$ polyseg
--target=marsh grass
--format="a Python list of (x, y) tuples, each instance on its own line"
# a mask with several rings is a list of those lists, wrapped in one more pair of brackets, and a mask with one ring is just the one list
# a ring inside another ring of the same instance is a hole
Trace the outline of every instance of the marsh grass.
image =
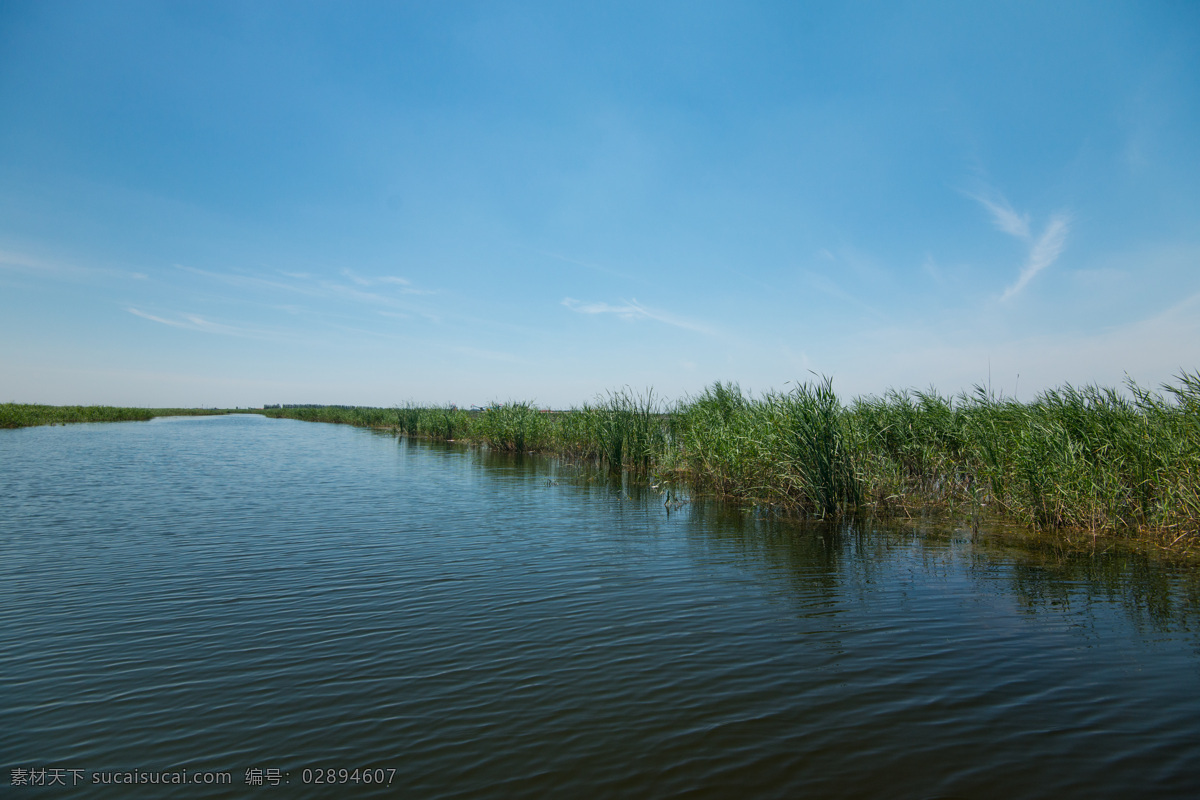
[[(410, 429), (406, 423), (405, 432), (411, 435), (417, 435), (440, 441), (453, 441), (469, 430), (470, 420), (466, 412), (454, 407), (420, 409), (415, 418), (415, 425)], [(406, 416), (411, 415), (411, 409), (405, 409)]]
[(503, 404), (493, 404), (476, 416), (471, 427), (472, 438), (483, 442), (493, 449), (514, 452), (546, 452), (553, 449), (552, 445), (558, 439), (555, 435), (556, 423), (549, 412), (542, 412), (531, 402), (510, 402)]
[(59, 406), (8, 403), (0, 405), (0, 427), (9, 429), (45, 425), (98, 422), (143, 421), (162, 416), (191, 416), (239, 413), (228, 409), (209, 409), (135, 408), (100, 406)]
[(590, 457), (613, 470), (626, 470), (645, 475), (667, 458), (671, 441), (670, 422), (660, 402), (649, 389), (641, 395), (628, 388), (608, 394), (594, 405), (586, 405), (580, 410), (557, 416), (560, 437), (566, 450), (578, 456)]
[(892, 391), (843, 404), (827, 379), (751, 398), (734, 383), (718, 383), (669, 407), (649, 391), (639, 394), (628, 388), (610, 393), (581, 408), (558, 412), (540, 411), (532, 402), (508, 402), (470, 413), (451, 408), (343, 409), (286, 409), (269, 415), (391, 428), (401, 434), (480, 443), (501, 451), (555, 453), (592, 461), (611, 470), (624, 470), (663, 485), (681, 484), (693, 491), (825, 517), (864, 512), (893, 516), (931, 507), (956, 512), (1005, 514), (1034, 529), (1142, 530), (1174, 542), (1195, 540), (1200, 532), (1200, 373), (1185, 373), (1156, 393), (1129, 382), (1123, 391), (1093, 386), (1048, 390), (1029, 403), (994, 396), (982, 388), (952, 397), (929, 391)]
[(1105, 387), (1067, 387), (1044, 392), (1029, 404), (991, 397), (982, 388), (953, 400), (932, 395), (893, 394), (856, 403), (851, 412), (860, 433), (864, 470), (876, 498), (896, 502), (972, 504), (997, 508), (1036, 528), (1080, 528), (1094, 531), (1128, 529), (1196, 531), (1200, 526), (1200, 381), (1185, 373), (1161, 395), (1129, 383), (1125, 394)]

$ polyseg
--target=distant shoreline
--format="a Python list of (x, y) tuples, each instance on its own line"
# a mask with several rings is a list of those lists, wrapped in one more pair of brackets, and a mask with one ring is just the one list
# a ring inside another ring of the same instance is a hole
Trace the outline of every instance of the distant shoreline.
[(250, 409), (198, 409), (176, 408), (140, 408), (101, 406), (60, 406), (6, 403), (0, 405), (0, 429), (10, 429), (48, 425), (101, 422), (146, 421), (160, 416), (204, 416), (240, 413), (257, 413)]

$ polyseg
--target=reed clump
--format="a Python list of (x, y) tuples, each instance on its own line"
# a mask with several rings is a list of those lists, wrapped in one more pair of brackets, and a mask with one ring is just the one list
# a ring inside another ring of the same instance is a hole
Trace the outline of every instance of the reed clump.
[(575, 457), (593, 459), (613, 469), (623, 469), (646, 476), (669, 458), (672, 441), (670, 419), (661, 402), (650, 389), (642, 394), (626, 388), (610, 392), (595, 403), (569, 412), (555, 414), (557, 449)]
[(503, 404), (493, 404), (474, 417), (471, 426), (471, 438), (484, 443), (494, 449), (515, 452), (547, 452), (559, 448), (554, 445), (560, 439), (556, 435), (559, 426), (550, 413), (539, 410), (533, 402), (510, 402)]
[(1127, 383), (1127, 393), (1095, 386), (1048, 390), (1029, 403), (993, 397), (981, 388), (952, 400), (932, 394), (897, 394), (857, 402), (850, 412), (859, 430), (865, 470), (877, 498), (898, 504), (939, 502), (975, 504), (999, 509), (1037, 528), (1145, 529), (1194, 533), (1200, 526), (1200, 408), (1200, 381), (1185, 372), (1164, 396)]
[(470, 419), (466, 412), (455, 407), (420, 409), (413, 419), (411, 407), (404, 409), (405, 422), (403, 429), (406, 433), (441, 441), (453, 441), (467, 433), (470, 428)]

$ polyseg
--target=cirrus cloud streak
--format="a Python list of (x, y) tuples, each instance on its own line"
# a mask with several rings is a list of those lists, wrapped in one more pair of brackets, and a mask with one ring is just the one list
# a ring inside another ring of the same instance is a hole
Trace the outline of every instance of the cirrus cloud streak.
[(670, 313), (645, 306), (635, 299), (623, 300), (620, 305), (613, 305), (603, 302), (584, 303), (568, 296), (562, 300), (561, 304), (577, 313), (592, 315), (611, 314), (626, 320), (650, 320), (671, 326), (708, 335), (714, 335), (712, 329), (706, 326)]

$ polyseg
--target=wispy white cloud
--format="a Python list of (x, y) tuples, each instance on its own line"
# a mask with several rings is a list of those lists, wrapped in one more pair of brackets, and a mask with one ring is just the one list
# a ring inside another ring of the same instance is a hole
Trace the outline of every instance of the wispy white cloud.
[(584, 303), (569, 296), (562, 301), (563, 305), (575, 312), (589, 315), (612, 314), (627, 320), (647, 319), (679, 328), (713, 336), (713, 331), (708, 327), (670, 313), (645, 306), (634, 299), (624, 301), (619, 305), (613, 305), (603, 302)]
[[(235, 286), (288, 291), (316, 297), (318, 293), (306, 287), (257, 277), (232, 273), (220, 273), (179, 264), (174, 264), (176, 269)], [(298, 278), (298, 274), (281, 273), (288, 277)]]
[[(398, 293), (408, 295), (431, 295), (437, 292), (412, 288), (406, 279), (394, 276), (382, 278), (365, 278), (348, 269), (341, 270), (341, 274), (350, 280), (350, 284), (329, 280), (319, 280), (307, 273), (292, 273), (280, 271), (280, 275), (294, 279), (295, 284), (234, 273), (221, 273), (175, 264), (178, 269), (232, 285), (284, 291), (320, 298), (336, 297), (371, 304), (403, 308), (407, 310), (414, 310), (399, 302), (391, 295), (363, 290), (379, 282), (402, 286)], [(418, 314), (426, 315), (417, 309)]]
[(390, 275), (374, 277), (368, 277), (360, 275), (347, 268), (340, 271), (342, 275), (357, 285), (365, 287), (381, 284), (402, 287), (398, 290), (403, 294), (424, 295), (434, 294), (434, 291), (413, 288), (409, 279), (399, 276)]
[(56, 279), (78, 279), (111, 278), (145, 280), (148, 276), (143, 273), (96, 267), (82, 266), (37, 258), (23, 254), (0, 250), (0, 268), (31, 274), (50, 275)]
[(998, 229), (1015, 237), (1027, 240), (1031, 237), (1030, 226), (1030, 218), (1028, 214), (1021, 215), (1013, 209), (1006, 199), (996, 195), (988, 196), (980, 194), (967, 194), (984, 206), (991, 214), (993, 223)]
[[(324, 291), (324, 297), (336, 297), (362, 303), (395, 308), (436, 322), (440, 321), (440, 316), (429, 311), (398, 300), (389, 295), (354, 288), (354, 287), (330, 281), (322, 281), (318, 284)], [(403, 290), (403, 294), (429, 294), (429, 292)]]
[(1033, 243), (1027, 260), (1016, 282), (1006, 290), (1001, 297), (1002, 302), (1019, 293), (1036, 275), (1057, 260), (1065, 247), (1069, 226), (1069, 219), (1064, 215), (1055, 215), (1050, 221), (1042, 235)]
[(249, 329), (212, 321), (194, 314), (180, 314), (175, 320), (147, 313), (132, 307), (125, 309), (133, 315), (161, 324), (188, 330), (248, 338), (271, 338), (271, 334), (266, 331)]
[[(391, 297), (374, 292), (366, 291), (332, 281), (322, 281), (318, 283), (328, 294), (365, 303), (387, 305), (391, 306), (396, 304)], [(357, 285), (370, 285), (360, 283)]]
[[(273, 293), (286, 292), (325, 301), (336, 300), (374, 307), (375, 312), (384, 313), (379, 309), (388, 309), (394, 313), (384, 315), (400, 319), (421, 318), (440, 325), (444, 317), (434, 309), (415, 300), (409, 300), (396, 295), (432, 295), (438, 292), (411, 288), (403, 284), (407, 279), (396, 276), (381, 278), (365, 278), (348, 270), (341, 270), (343, 276), (349, 278), (349, 282), (321, 279), (309, 273), (293, 273), (280, 271), (276, 273), (292, 280), (277, 280), (232, 272), (215, 272), (175, 263), (179, 270), (232, 286), (257, 289)], [(283, 308), (293, 313), (303, 313), (326, 319), (336, 316), (331, 310), (269, 303), (270, 308)], [(368, 287), (378, 283), (386, 283), (398, 287), (398, 291), (371, 291)]]
[(177, 327), (190, 327), (181, 321), (170, 320), (153, 315), (147, 313), (134, 308), (127, 308), (127, 311), (139, 317), (162, 324)]
[(980, 193), (964, 193), (981, 204), (991, 215), (993, 224), (1000, 230), (1027, 243), (1031, 249), (1015, 283), (1006, 288), (1000, 299), (1005, 301), (1021, 292), (1036, 275), (1054, 263), (1060, 256), (1065, 248), (1070, 226), (1070, 216), (1063, 212), (1052, 216), (1042, 234), (1035, 239), (1032, 233), (1030, 214), (1019, 214), (1004, 197), (994, 192)]
[(368, 279), (358, 275), (348, 268), (345, 268), (339, 271), (345, 277), (352, 281), (354, 283), (361, 286), (367, 286), (371, 285), (371, 281)]
[(883, 317), (876, 308), (865, 302), (857, 295), (844, 289), (836, 282), (824, 274), (808, 270), (803, 270), (799, 272), (814, 289), (839, 300), (862, 309), (875, 317)]

